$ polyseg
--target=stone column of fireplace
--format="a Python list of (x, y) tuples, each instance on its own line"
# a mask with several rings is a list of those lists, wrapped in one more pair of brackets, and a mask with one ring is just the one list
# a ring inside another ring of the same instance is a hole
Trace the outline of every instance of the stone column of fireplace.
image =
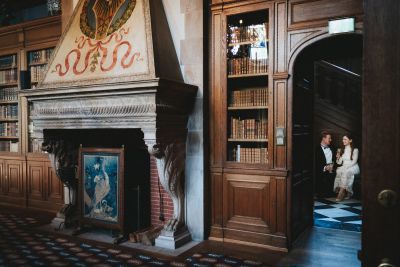
[(172, 199), (174, 211), (173, 216), (170, 220), (165, 223), (164, 227), (159, 236), (155, 241), (155, 246), (171, 249), (175, 249), (191, 240), (191, 236), (185, 224), (184, 202), (185, 198), (184, 190), (185, 170), (186, 146), (186, 130), (184, 134), (171, 138), (158, 140), (153, 138), (148, 139), (148, 133), (145, 132), (145, 142), (148, 148), (150, 155), (156, 157), (156, 163), (160, 181), (162, 186)]
[(54, 227), (59, 229), (64, 226), (70, 223), (76, 206), (75, 202), (76, 198), (77, 185), (76, 182), (76, 169), (77, 163), (76, 159), (78, 154), (76, 148), (72, 145), (62, 140), (40, 139), (36, 141), (43, 140), (42, 145), (42, 150), (46, 153), (57, 176), (60, 179), (64, 186), (64, 205), (53, 220), (52, 224)]

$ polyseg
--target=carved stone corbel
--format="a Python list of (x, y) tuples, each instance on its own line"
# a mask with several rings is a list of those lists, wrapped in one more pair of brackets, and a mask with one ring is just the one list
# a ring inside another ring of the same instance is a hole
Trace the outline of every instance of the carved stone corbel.
[(76, 175), (76, 171), (78, 151), (75, 145), (71, 143), (67, 142), (63, 140), (58, 140), (46, 138), (42, 144), (42, 151), (47, 153), (52, 166), (57, 176), (63, 184), (64, 186), (68, 188), (68, 202), (65, 201), (64, 205), (58, 213), (55, 222), (58, 223), (60, 228), (63, 224), (70, 221), (74, 211), (77, 188)]
[(146, 141), (149, 153), (156, 158), (156, 163), (160, 182), (164, 189), (172, 199), (174, 210), (173, 217), (166, 222), (160, 235), (156, 240), (156, 246), (164, 247), (174, 249), (187, 242), (191, 239), (190, 234), (185, 225), (184, 202), (185, 197), (184, 192), (185, 168), (185, 163), (186, 145), (185, 140), (177, 140), (167, 144), (157, 143), (154, 141)]

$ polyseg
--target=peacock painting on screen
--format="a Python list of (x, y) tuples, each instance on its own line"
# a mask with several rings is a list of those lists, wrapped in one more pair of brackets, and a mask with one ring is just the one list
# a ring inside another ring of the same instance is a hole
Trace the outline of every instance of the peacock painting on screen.
[(119, 214), (118, 213), (119, 209), (118, 196), (119, 181), (118, 177), (119, 173), (119, 154), (103, 153), (83, 153), (83, 187), (83, 217), (93, 219), (104, 221), (110, 223), (118, 223)]

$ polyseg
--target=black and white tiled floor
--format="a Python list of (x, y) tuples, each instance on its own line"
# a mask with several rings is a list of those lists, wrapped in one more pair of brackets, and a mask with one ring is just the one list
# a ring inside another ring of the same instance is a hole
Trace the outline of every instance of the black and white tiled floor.
[(361, 232), (362, 221), (361, 220), (361, 213), (362, 209), (360, 201), (354, 199), (344, 200), (340, 202), (336, 202), (334, 198), (327, 198), (325, 199), (316, 199), (314, 203), (314, 225), (319, 227), (330, 228)]

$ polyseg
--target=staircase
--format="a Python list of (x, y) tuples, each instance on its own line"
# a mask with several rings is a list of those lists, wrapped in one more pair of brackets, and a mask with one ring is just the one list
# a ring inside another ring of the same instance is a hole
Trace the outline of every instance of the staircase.
[(326, 61), (317, 61), (314, 66), (315, 70), (314, 117), (314, 125), (315, 133), (319, 133), (321, 130), (328, 129), (333, 133), (334, 145), (339, 146), (341, 143), (341, 136), (347, 132), (351, 132), (358, 140), (361, 135), (361, 76), (357, 74)]

